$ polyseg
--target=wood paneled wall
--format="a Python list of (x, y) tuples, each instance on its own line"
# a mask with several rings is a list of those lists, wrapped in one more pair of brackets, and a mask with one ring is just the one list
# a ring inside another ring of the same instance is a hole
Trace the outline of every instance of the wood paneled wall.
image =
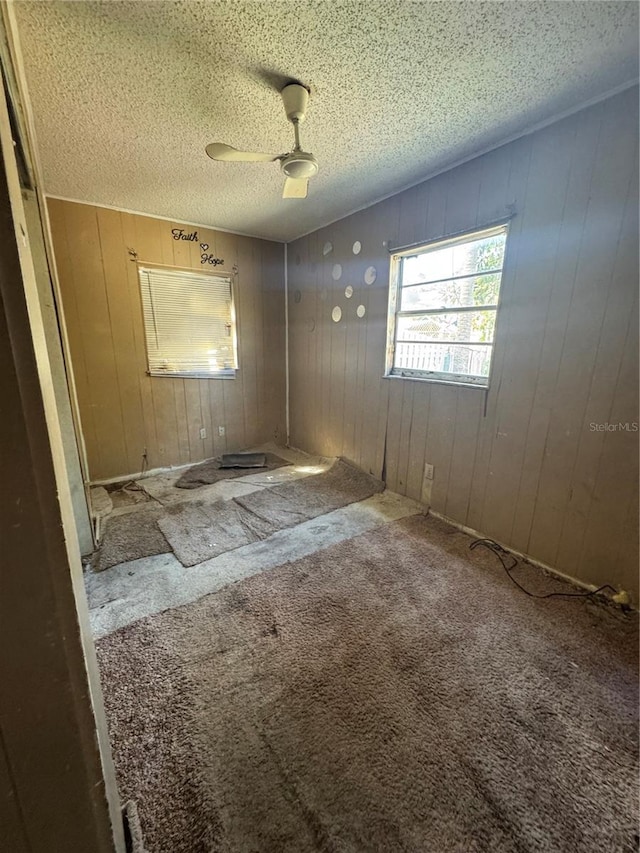
[[(390, 488), (420, 500), (425, 462), (435, 465), (430, 502), (433, 509), (565, 573), (592, 583), (611, 582), (638, 593), (638, 433), (631, 430), (638, 420), (638, 89), (634, 88), (535, 133), (511, 143), (297, 241), (289, 245), (290, 321), (291, 444), (306, 450), (347, 457), (366, 470), (385, 477)], [(389, 272), (388, 246), (402, 246), (485, 225), (514, 211), (510, 232), (490, 389), (464, 388), (399, 378), (383, 379)], [(630, 424), (627, 430), (595, 431), (591, 424)], [(364, 283), (364, 270), (373, 265), (378, 279), (370, 287)], [(342, 321), (332, 323), (331, 312), (336, 304), (343, 309)], [(343, 267), (338, 281), (332, 275), (335, 263)], [(364, 319), (355, 315), (358, 304), (366, 307)], [(362, 243), (360, 255), (352, 252), (354, 240)], [(347, 284), (356, 291), (349, 300), (344, 296)], [(325, 242), (333, 243), (333, 251), (323, 254)]]
[[(55, 254), (91, 478), (97, 480), (134, 474), (141, 470), (143, 450), (147, 450), (148, 469), (185, 464), (271, 440), (285, 442), (285, 354), (283, 245), (275, 243), (68, 201), (48, 199)], [(148, 377), (137, 266), (128, 253), (131, 248), (141, 261), (202, 269), (200, 242), (209, 244), (208, 252), (225, 261), (224, 266), (206, 268), (230, 271), (237, 264), (236, 298), (240, 368), (234, 380)], [(197, 242), (173, 239), (172, 228), (198, 232)], [(225, 426), (225, 437), (218, 435), (218, 426)], [(206, 428), (206, 439), (200, 439), (200, 427)]]

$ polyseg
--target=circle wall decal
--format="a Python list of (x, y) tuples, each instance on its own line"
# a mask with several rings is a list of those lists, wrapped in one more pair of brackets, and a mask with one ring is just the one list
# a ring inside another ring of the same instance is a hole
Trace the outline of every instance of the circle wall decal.
[(341, 320), (342, 315), (342, 311), (340, 307), (339, 306), (335, 306), (332, 311), (332, 320), (337, 323)]
[(342, 272), (342, 266), (337, 263), (333, 265), (332, 271), (332, 275), (333, 279), (337, 281), (341, 278)]
[(365, 306), (363, 304), (359, 304), (356, 310), (356, 313), (359, 318), (361, 318), (365, 316), (366, 310)]
[(364, 280), (367, 285), (372, 285), (376, 281), (377, 277), (377, 269), (373, 266), (369, 266), (366, 270), (364, 276)]

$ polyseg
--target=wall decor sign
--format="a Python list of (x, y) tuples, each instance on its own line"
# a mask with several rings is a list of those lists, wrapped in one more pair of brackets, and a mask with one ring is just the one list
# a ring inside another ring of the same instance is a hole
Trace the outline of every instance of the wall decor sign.
[[(202, 251), (201, 258), (201, 264), (209, 264), (214, 266), (223, 265), (225, 259), (217, 258), (212, 254), (209, 254), (208, 251), (210, 247), (208, 243), (200, 243), (200, 247)], [(174, 228), (172, 231), (172, 236), (174, 240), (181, 240), (193, 242), (198, 242), (198, 232), (196, 231), (188, 233), (183, 229)]]
[(217, 258), (212, 254), (207, 254), (205, 251), (201, 256), (201, 264), (205, 264), (208, 263), (215, 266), (224, 264), (224, 259)]
[(175, 228), (177, 229), (172, 229), (172, 235), (174, 240), (181, 240), (197, 242), (198, 240), (198, 235), (197, 231), (186, 233), (183, 229), (179, 229)]

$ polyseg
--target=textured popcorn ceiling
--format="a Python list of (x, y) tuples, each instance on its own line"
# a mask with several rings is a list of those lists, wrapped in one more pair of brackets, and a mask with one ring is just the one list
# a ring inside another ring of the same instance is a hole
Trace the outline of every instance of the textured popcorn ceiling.
[[(288, 241), (548, 118), (613, 89), (637, 76), (638, 5), (634, 2), (407, 2), (308, 2), (43, 2), (16, 2), (47, 193)], [(302, 145), (316, 154), (321, 166), (306, 200), (281, 200), (282, 178), (277, 164), (216, 164), (203, 153), (208, 141), (223, 141), (236, 147), (280, 153), (291, 148), (292, 134), (277, 91), (284, 77), (301, 79), (313, 92), (307, 121), (302, 128)]]

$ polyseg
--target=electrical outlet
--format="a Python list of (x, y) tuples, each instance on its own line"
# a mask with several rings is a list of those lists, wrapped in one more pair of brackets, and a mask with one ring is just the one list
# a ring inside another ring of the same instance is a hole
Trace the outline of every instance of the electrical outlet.
[(423, 479), (421, 493), (421, 502), (429, 507), (431, 504), (431, 497), (434, 474), (434, 466), (427, 463), (424, 467)]
[(200, 429), (200, 439), (206, 439), (206, 427), (205, 429), (204, 427)]
[(225, 427), (223, 426), (219, 426), (218, 429), (219, 436), (225, 436)]

